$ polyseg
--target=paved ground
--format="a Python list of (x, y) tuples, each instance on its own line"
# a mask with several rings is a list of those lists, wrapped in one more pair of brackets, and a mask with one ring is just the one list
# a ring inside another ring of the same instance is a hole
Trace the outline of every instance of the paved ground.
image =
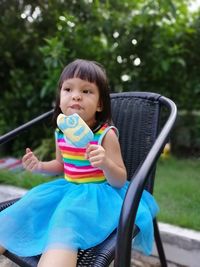
[[(200, 267), (200, 232), (197, 232), (165, 224), (159, 223), (159, 227), (161, 232), (162, 239), (164, 243), (164, 246), (169, 267)], [(140, 254), (133, 251), (132, 256), (132, 267), (155, 267), (160, 266), (159, 260), (157, 254), (155, 247), (154, 246), (153, 257), (146, 257)], [(18, 188), (11, 186), (4, 186), (0, 185), (0, 202), (20, 196), (25, 194), (26, 190)], [(9, 260), (2, 256), (0, 256), (0, 267), (16, 267), (19, 266), (9, 261)]]
[(7, 259), (3, 256), (0, 256), (0, 267), (18, 267), (18, 265), (17, 265), (14, 263), (13, 263)]
[[(138, 256), (138, 258), (134, 260), (134, 264), (132, 259), (131, 267), (158, 267), (160, 266), (159, 262), (156, 258), (150, 257), (147, 262), (145, 259), (145, 263), (143, 258), (142, 261), (140, 256)], [(4, 257), (2, 256), (0, 256), (0, 267), (20, 267), (14, 263), (13, 263)], [(181, 265), (176, 265), (172, 263), (168, 263), (168, 267), (185, 267)], [(112, 267), (114, 266), (112, 263), (110, 267)]]

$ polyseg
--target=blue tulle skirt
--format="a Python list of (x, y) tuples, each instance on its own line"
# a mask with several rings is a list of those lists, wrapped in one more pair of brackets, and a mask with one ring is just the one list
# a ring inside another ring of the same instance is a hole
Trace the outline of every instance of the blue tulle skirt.
[[(112, 231), (117, 227), (122, 204), (128, 185), (128, 181), (122, 189), (111, 187), (107, 182), (99, 183), (74, 184), (61, 178), (38, 186), (27, 192), (24, 197), (13, 205), (0, 213), (0, 245), (12, 252), (20, 256), (32, 256), (40, 254), (50, 249), (87, 249), (100, 243), (109, 236)], [(151, 194), (144, 190), (140, 203), (136, 219), (136, 224), (141, 229), (134, 241), (135, 248), (140, 250), (147, 254), (151, 254), (153, 239), (153, 228), (152, 219), (156, 214), (158, 210), (157, 204)]]

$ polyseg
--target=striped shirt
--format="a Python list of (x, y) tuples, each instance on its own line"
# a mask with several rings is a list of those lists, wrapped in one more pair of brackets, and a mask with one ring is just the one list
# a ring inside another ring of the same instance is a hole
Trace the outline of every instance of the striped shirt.
[[(63, 158), (64, 166), (64, 176), (66, 180), (71, 182), (78, 183), (85, 183), (96, 182), (94, 183), (102, 182), (106, 180), (106, 178), (102, 170), (98, 168), (91, 166), (90, 161), (85, 158), (86, 148), (87, 147), (83, 148), (76, 147), (73, 145), (65, 138), (63, 133), (57, 129), (56, 132), (56, 139)], [(107, 132), (110, 128), (114, 128), (117, 131), (115, 127), (113, 126), (109, 126), (108, 124), (104, 124), (98, 131), (94, 133), (94, 137), (92, 141), (89, 143), (94, 144), (101, 144), (103, 138)]]

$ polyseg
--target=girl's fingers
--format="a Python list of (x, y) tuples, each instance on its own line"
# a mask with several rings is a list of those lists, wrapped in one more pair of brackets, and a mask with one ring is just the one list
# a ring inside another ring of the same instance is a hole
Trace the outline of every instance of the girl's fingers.
[(102, 156), (100, 155), (90, 155), (90, 160), (91, 162), (98, 161), (102, 159)]
[(88, 153), (88, 156), (89, 158), (97, 156), (99, 153), (98, 151), (92, 151)]
[(32, 151), (31, 150), (30, 148), (26, 148), (26, 154)]
[(29, 154), (25, 154), (23, 158), (22, 159), (23, 166), (26, 168), (26, 166), (28, 166), (33, 159), (34, 161), (34, 158), (32, 154), (33, 153)]
[(39, 161), (38, 160), (37, 158), (33, 153), (30, 148), (26, 148), (26, 153), (23, 157), (22, 159), (23, 167), (27, 170), (32, 171), (36, 169)]
[(87, 149), (86, 148), (86, 153), (88, 157), (91, 157), (99, 154), (100, 153), (104, 152), (104, 148), (102, 146), (98, 145), (89, 145)]
[(90, 152), (95, 150), (98, 149), (99, 145), (89, 144), (87, 148), (86, 149), (86, 153), (90, 153)]
[(25, 154), (23, 157), (24, 162), (25, 161), (29, 159), (30, 159), (33, 155), (32, 151), (31, 153)]
[(25, 165), (25, 168), (30, 171), (32, 171), (36, 169), (37, 167), (38, 162), (35, 160), (28, 161), (28, 159)]
[(31, 165), (31, 160), (29, 159), (27, 159), (23, 161), (23, 164), (26, 169), (29, 168), (30, 163)]
[(33, 161), (33, 162), (30, 163), (28, 167), (30, 171), (32, 171), (36, 169), (37, 165), (37, 163)]

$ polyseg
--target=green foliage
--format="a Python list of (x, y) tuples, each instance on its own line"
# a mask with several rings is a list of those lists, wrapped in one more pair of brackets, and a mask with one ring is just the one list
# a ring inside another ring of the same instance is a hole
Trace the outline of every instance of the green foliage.
[(54, 158), (55, 158), (55, 140), (52, 138), (44, 138), (46, 139), (42, 139), (42, 141), (40, 145), (40, 146), (37, 147), (34, 151), (35, 155), (37, 155), (40, 160), (50, 160)]
[[(183, 109), (188, 111), (200, 108), (199, 96), (200, 92), (200, 65), (199, 44), (200, 40), (199, 11), (192, 13), (188, 10), (188, 1), (184, 0), (173, 1), (169, 0), (141, 0), (137, 1), (127, 0), (109, 0), (103, 1), (93, 0), (67, 1), (55, 0), (35, 1), (31, 0), (25, 1), (0, 1), (0, 41), (1, 47), (0, 54), (1, 60), (0, 65), (1, 91), (0, 106), (1, 110), (0, 127), (0, 135), (51, 108), (54, 101), (58, 79), (62, 70), (65, 65), (76, 58), (86, 58), (101, 62), (106, 68), (110, 82), (111, 91), (122, 91), (137, 90), (158, 92), (173, 99), (177, 104), (179, 109)], [(25, 140), (31, 144), (35, 142), (34, 137), (37, 133), (33, 131), (32, 135)], [(41, 129), (41, 137), (45, 132)]]
[(39, 174), (27, 172), (28, 171), (18, 172), (11, 172), (7, 170), (0, 170), (0, 184), (14, 185), (15, 186), (27, 189), (30, 189), (42, 183), (44, 183), (53, 180), (54, 178), (52, 177)]
[(173, 151), (175, 151), (177, 156), (182, 157), (192, 157), (199, 156), (200, 152), (200, 112), (185, 112), (187, 111), (180, 113), (177, 119), (176, 126), (174, 130), (173, 135), (171, 142), (172, 142), (172, 147)]

